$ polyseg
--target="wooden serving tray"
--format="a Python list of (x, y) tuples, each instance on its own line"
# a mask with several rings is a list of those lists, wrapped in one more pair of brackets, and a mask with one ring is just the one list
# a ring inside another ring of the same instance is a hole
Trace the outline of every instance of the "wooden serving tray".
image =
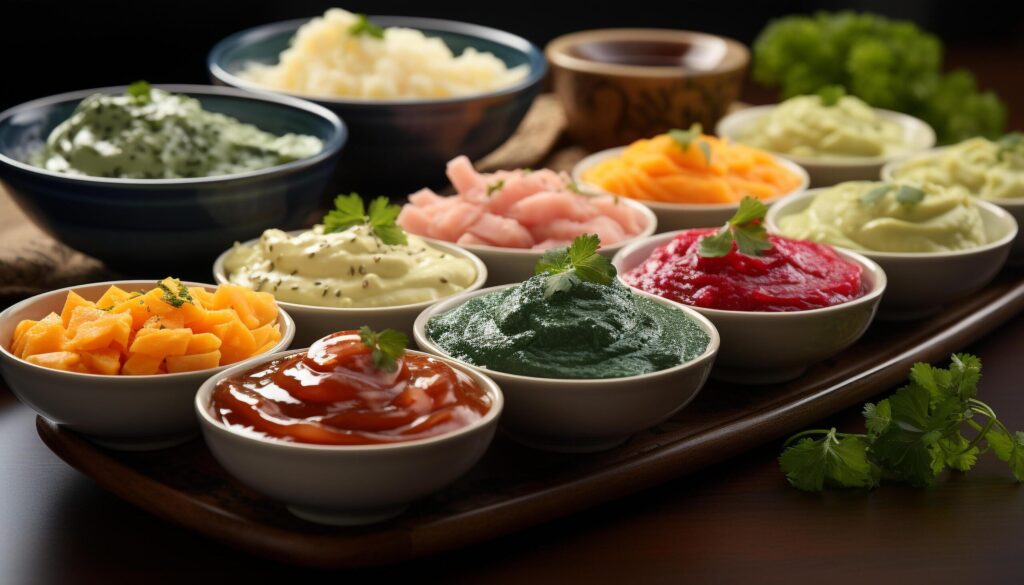
[(797, 381), (771, 386), (737, 386), (710, 381), (692, 404), (665, 423), (633, 437), (626, 444), (606, 452), (587, 455), (558, 455), (529, 450), (499, 436), (481, 463), (454, 485), (414, 506), (402, 516), (384, 524), (360, 528), (330, 528), (307, 523), (289, 514), (284, 507), (238, 484), (224, 473), (199, 439), (172, 449), (144, 454), (107, 451), (41, 418), (37, 419), (38, 434), (57, 455), (113, 493), (162, 518), (238, 548), (284, 562), (323, 567), (351, 567), (377, 565), (445, 551), (540, 524), (646, 488), (735, 455), (767, 441), (775, 440), (902, 383), (914, 361), (940, 362), (1024, 309), (1024, 273), (1009, 270), (983, 291), (927, 320), (907, 323), (876, 323), (861, 341), (841, 355), (818, 365)]

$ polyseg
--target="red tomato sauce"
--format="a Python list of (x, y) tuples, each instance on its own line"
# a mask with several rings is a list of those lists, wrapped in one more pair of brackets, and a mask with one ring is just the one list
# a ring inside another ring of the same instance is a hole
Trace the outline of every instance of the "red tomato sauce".
[(725, 256), (713, 258), (699, 256), (699, 241), (703, 236), (713, 234), (717, 229), (690, 229), (654, 250), (647, 260), (623, 276), (626, 283), (641, 290), (688, 305), (721, 310), (778, 312), (803, 310), (833, 306), (864, 296), (861, 267), (840, 257), (831, 247), (817, 243), (774, 236), (768, 236), (773, 246), (758, 257), (738, 253), (735, 248)]
[(490, 397), (471, 377), (435, 358), (407, 353), (397, 360), (397, 368), (393, 373), (378, 369), (374, 364), (371, 350), (361, 342), (358, 331), (344, 331), (332, 334), (314, 343), (307, 352), (275, 360), (221, 381), (212, 393), (212, 410), (215, 418), (232, 427), (247, 429), (259, 434), (296, 442), (330, 445), (365, 445), (408, 441), (446, 434), (467, 426), (485, 416), (492, 406)]

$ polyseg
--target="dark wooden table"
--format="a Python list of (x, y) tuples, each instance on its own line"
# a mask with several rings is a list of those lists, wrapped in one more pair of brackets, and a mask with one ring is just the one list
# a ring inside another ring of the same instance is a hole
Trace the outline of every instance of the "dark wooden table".
[[(875, 491), (804, 494), (787, 486), (775, 463), (780, 445), (773, 444), (728, 462), (624, 500), (548, 525), (450, 554), (349, 577), (377, 582), (407, 572), (429, 581), (507, 583), (544, 582), (774, 582), (871, 583), (905, 582), (1024, 583), (1024, 487), (1013, 483), (1000, 462), (986, 458), (969, 477), (951, 476), (931, 490), (887, 486)], [(0, 583), (101, 583), (178, 581), (216, 575), (247, 578), (250, 583), (275, 578), (326, 576), (249, 557), (162, 522), (107, 494), (52, 455), (36, 436), (33, 412), (0, 389)], [(970, 349), (985, 361), (981, 395), (1011, 428), (1024, 429), (1024, 358), (1024, 316), (1019, 316)], [(851, 429), (859, 425), (859, 413), (855, 408), (823, 423)]]

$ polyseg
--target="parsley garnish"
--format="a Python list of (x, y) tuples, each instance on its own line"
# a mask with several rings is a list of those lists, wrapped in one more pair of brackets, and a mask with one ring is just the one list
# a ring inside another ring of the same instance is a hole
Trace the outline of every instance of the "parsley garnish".
[(883, 184), (873, 188), (867, 192), (861, 197), (861, 201), (866, 204), (870, 204), (880, 200), (890, 191), (896, 187), (891, 184)]
[(907, 185), (882, 184), (866, 192), (861, 198), (861, 202), (865, 204), (871, 204), (880, 200), (893, 190), (896, 190), (895, 198), (898, 203), (907, 206), (912, 206), (921, 202), (925, 196), (925, 192), (919, 188)]
[(366, 14), (356, 14), (357, 21), (350, 27), (348, 32), (354, 36), (366, 35), (379, 39), (383, 39), (384, 35), (384, 29), (374, 23), (370, 22)]
[[(682, 150), (686, 151), (694, 141), (702, 136), (702, 125), (694, 122), (688, 130), (673, 129), (668, 131), (668, 135), (679, 145)], [(711, 161), (711, 149), (709, 143), (703, 140), (698, 140), (697, 146), (703, 155), (708, 165)]]
[(487, 195), (492, 196), (496, 192), (504, 188), (505, 184), (505, 180), (501, 179), (487, 186)]
[(378, 197), (372, 201), (367, 212), (361, 197), (354, 192), (348, 195), (338, 195), (335, 199), (335, 209), (328, 212), (323, 219), (324, 233), (331, 233), (344, 230), (355, 225), (367, 225), (375, 237), (385, 244), (390, 245), (407, 245), (407, 237), (405, 231), (395, 223), (401, 210), (400, 206), (389, 202), (387, 197)]
[[(867, 403), (864, 410), (867, 432), (863, 434), (838, 433), (835, 429), (806, 431), (790, 438), (780, 458), (780, 466), (793, 486), (806, 491), (819, 491), (824, 488), (875, 487), (882, 479), (919, 486), (931, 485), (946, 468), (966, 472), (974, 466), (979, 455), (990, 450), (1007, 465), (1016, 480), (1024, 482), (1024, 432), (1011, 433), (988, 405), (977, 399), (977, 386), (980, 379), (981, 360), (970, 354), (953, 354), (949, 369), (937, 368), (921, 362), (912, 367), (908, 384), (877, 404)], [(974, 437), (969, 439), (962, 434), (966, 426), (974, 430)], [(983, 423), (975, 422), (974, 417), (983, 417)]]
[(173, 307), (179, 308), (186, 303), (194, 303), (193, 299), (186, 286), (176, 279), (169, 278), (165, 280), (170, 280), (177, 290), (176, 291), (162, 281), (156, 284), (163, 292), (162, 300)]
[(145, 103), (150, 101), (151, 97), (151, 87), (148, 82), (139, 80), (129, 85), (127, 89), (127, 94), (139, 103)]
[(1007, 154), (1015, 154), (1024, 156), (1024, 133), (1016, 132), (1011, 132), (1000, 137), (996, 142), (998, 147), (997, 152), (997, 160), (1002, 162)]
[(823, 106), (830, 107), (838, 104), (839, 100), (846, 95), (846, 88), (840, 85), (828, 85), (820, 88), (817, 92)]
[(772, 244), (768, 238), (766, 230), (763, 226), (763, 220), (767, 211), (767, 206), (757, 199), (747, 196), (741, 201), (738, 209), (734, 216), (723, 225), (716, 234), (703, 237), (700, 241), (699, 254), (704, 257), (719, 257), (727, 255), (732, 251), (734, 241), (739, 253), (752, 256), (760, 256), (763, 252), (772, 248)]
[(408, 342), (407, 334), (391, 329), (386, 329), (378, 333), (367, 326), (362, 326), (359, 331), (361, 340), (364, 345), (372, 350), (372, 358), (377, 368), (388, 372), (395, 372), (397, 368), (397, 360), (404, 355)]
[(616, 275), (616, 270), (609, 260), (596, 252), (600, 246), (600, 238), (593, 233), (577, 236), (568, 248), (555, 248), (545, 251), (535, 267), (535, 274), (547, 273), (544, 296), (549, 298), (558, 292), (566, 292), (579, 282), (591, 282), (604, 285), (612, 284)]

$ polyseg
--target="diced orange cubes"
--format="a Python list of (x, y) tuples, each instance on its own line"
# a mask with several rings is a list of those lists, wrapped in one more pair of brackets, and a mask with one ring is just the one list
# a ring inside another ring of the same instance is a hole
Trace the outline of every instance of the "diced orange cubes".
[(214, 292), (198, 287), (185, 287), (178, 280), (167, 278), (149, 291), (130, 292), (112, 285), (95, 303), (74, 292), (69, 292), (60, 314), (51, 313), (39, 320), (24, 320), (15, 327), (10, 346), (13, 355), (40, 366), (68, 371), (110, 375), (148, 375), (205, 370), (237, 362), (269, 350), (281, 340), (277, 305), (270, 293), (258, 293), (237, 285), (222, 285)]

